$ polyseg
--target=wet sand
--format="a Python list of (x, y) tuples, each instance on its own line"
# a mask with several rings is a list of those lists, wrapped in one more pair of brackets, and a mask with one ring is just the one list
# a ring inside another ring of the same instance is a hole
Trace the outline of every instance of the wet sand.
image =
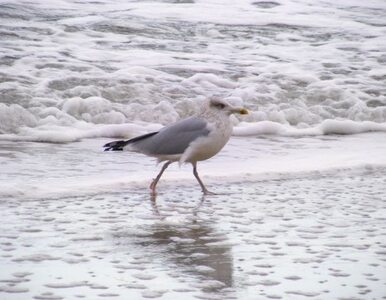
[(96, 195), (59, 197), (30, 200), (4, 199), (0, 202), (1, 227), (0, 238), (0, 296), (1, 300), (26, 299), (141, 299), (147, 298), (164, 299), (386, 299), (386, 200), (385, 195), (386, 177), (384, 168), (369, 168), (359, 171), (323, 172), (283, 179), (227, 182), (220, 190), (225, 194), (203, 197), (195, 184), (180, 183), (174, 192), (175, 183), (166, 181), (162, 183), (162, 190), (154, 200), (143, 188), (130, 188)]

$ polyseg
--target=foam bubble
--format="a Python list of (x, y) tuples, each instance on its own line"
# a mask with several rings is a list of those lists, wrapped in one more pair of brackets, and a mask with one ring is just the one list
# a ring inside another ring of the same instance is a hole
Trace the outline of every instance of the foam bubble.
[(32, 127), (36, 126), (38, 122), (36, 117), (30, 112), (26, 109), (17, 104), (5, 105), (7, 104), (0, 103), (0, 133), (13, 132), (17, 132), (21, 126), (25, 126)]

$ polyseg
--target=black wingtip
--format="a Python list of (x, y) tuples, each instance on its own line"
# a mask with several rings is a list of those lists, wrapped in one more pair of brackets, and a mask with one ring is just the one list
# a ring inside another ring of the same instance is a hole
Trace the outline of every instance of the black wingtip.
[(123, 148), (115, 148), (112, 147), (104, 149), (104, 152), (112, 150), (110, 151), (123, 151)]
[(110, 142), (104, 145), (103, 147), (106, 148), (104, 151), (111, 151), (109, 150), (116, 151), (123, 151), (123, 149), (126, 145), (138, 142), (145, 139), (150, 137), (158, 133), (159, 132), (153, 132), (139, 136), (136, 137), (129, 140), (121, 140)]
[(104, 151), (123, 151), (123, 148), (126, 144), (127, 146), (127, 141), (122, 140), (120, 141), (116, 141), (110, 142), (104, 145), (103, 147), (105, 148)]

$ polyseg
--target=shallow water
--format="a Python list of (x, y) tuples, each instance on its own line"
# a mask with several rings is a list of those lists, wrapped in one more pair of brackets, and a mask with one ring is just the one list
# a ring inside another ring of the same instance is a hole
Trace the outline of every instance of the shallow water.
[[(108, 139), (86, 139), (76, 143), (60, 144), (21, 142), (1, 142), (0, 147), (0, 163), (2, 170), (0, 174), (0, 197), (7, 197), (27, 199), (87, 195), (105, 192), (119, 191), (123, 188), (139, 188), (147, 193), (149, 183), (162, 166), (156, 164), (155, 159), (136, 153), (126, 151), (118, 152), (103, 152), (102, 146)], [(381, 168), (386, 167), (386, 140), (382, 132), (342, 136), (332, 135), (316, 137), (261, 136), (257, 137), (233, 137), (219, 154), (207, 161), (199, 162), (198, 167), (199, 172), (204, 179), (216, 191), (221, 193), (227, 182), (283, 178), (288, 178), (322, 172), (334, 172), (342, 170), (360, 171), (364, 169)], [(170, 166), (160, 182), (159, 191), (164, 191), (163, 182), (181, 186), (194, 186), (199, 189), (193, 175), (191, 165), (184, 165), (179, 168), (177, 163)]]

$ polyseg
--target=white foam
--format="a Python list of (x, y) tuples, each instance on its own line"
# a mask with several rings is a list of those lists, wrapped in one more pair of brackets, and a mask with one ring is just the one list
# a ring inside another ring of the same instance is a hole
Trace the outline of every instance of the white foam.
[[(381, 123), (386, 121), (384, 70), (380, 67), (384, 59), (386, 34), (381, 18), (385, 5), (377, 0), (364, 3), (355, 0), (355, 7), (348, 1), (317, 3), (313, 1), (277, 1), (268, 8), (251, 1), (197, 1), (193, 3), (151, 2), (98, 1), (98, 5), (86, 2), (66, 1), (38, 1), (21, 1), (3, 7), (11, 17), (3, 22), (5, 35), (1, 52), (2, 69), (0, 87), (3, 103), (0, 107), (0, 132), (13, 135), (26, 133), (22, 127), (34, 127), (37, 131), (40, 125), (55, 125), (72, 128), (81, 120), (90, 124), (155, 123), (167, 124), (191, 113), (196, 100), (212, 94), (218, 94), (242, 102), (252, 110), (247, 122), (272, 121), (300, 128), (316, 128), (325, 120), (371, 121)], [(28, 137), (24, 140), (51, 140), (40, 137)], [(80, 138), (67, 136), (62, 140), (71, 141)], [(2, 139), (19, 139), (8, 135)], [(39, 11), (39, 18), (32, 17)], [(29, 37), (20, 40), (17, 36)]]
[(22, 126), (29, 126), (31, 127), (37, 125), (37, 121), (36, 117), (27, 110), (20, 106), (21, 105), (13, 104), (8, 106), (0, 102), (0, 133), (9, 132), (14, 132), (18, 128)]
[(37, 128), (24, 127), (20, 129), (18, 134), (4, 134), (0, 136), (0, 140), (7, 141), (20, 141), (37, 142), (60, 143), (76, 142), (82, 139), (106, 137), (114, 138), (113, 137), (129, 138), (152, 131), (156, 131), (160, 129), (161, 125), (157, 124), (146, 124), (142, 125), (138, 124), (95, 125), (91, 125), (85, 122), (77, 122), (74, 127), (56, 126), (47, 121), (47, 124), (42, 125)]
[[(17, 133), (0, 134), (0, 140), (7, 141), (24, 141), (35, 142), (66, 143), (78, 141), (83, 139), (100, 138), (131, 138), (138, 135), (159, 130), (163, 126), (157, 123), (134, 123), (130, 124), (124, 123), (125, 119), (122, 113), (114, 112), (98, 113), (94, 118), (98, 118), (105, 123), (122, 123), (118, 124), (102, 125), (76, 121), (71, 127), (56, 125), (57, 120), (54, 116), (50, 115), (39, 121), (40, 125), (33, 128), (29, 127), (23, 127), (19, 128)], [(232, 119), (236, 125), (233, 130), (233, 136), (253, 136), (270, 135), (299, 137), (306, 136), (343, 135), (359, 134), (369, 132), (386, 132), (386, 123), (379, 123), (367, 121), (361, 122), (357, 122), (349, 120), (325, 120), (320, 124), (313, 126), (296, 127), (286, 124), (271, 121), (249, 122), (240, 122), (236, 119)], [(10, 117), (16, 122), (20, 121), (23, 125), (30, 120), (27, 118), (21, 118), (14, 115)], [(168, 109), (170, 104), (164, 102), (159, 104), (158, 108), (161, 115), (163, 111)], [(256, 114), (254, 118), (260, 118), (260, 114)], [(54, 109), (52, 113), (57, 112)]]
[[(175, 19), (193, 22), (209, 22), (218, 24), (237, 25), (265, 25), (275, 23), (282, 23), (284, 17), (288, 25), (301, 25), (306, 24), (317, 27), (333, 27), (337, 26), (335, 18), (328, 13), (332, 11), (324, 6), (304, 5), (309, 1), (304, 1), (305, 3), (298, 4), (294, 1), (288, 2), (282, 2), (270, 11), (256, 8), (249, 0), (239, 1), (199, 1), (194, 4), (177, 5), (171, 6), (166, 3), (152, 3), (144, 2), (137, 5), (132, 5), (133, 10), (131, 14), (142, 17), (158, 19)], [(341, 20), (343, 26), (350, 28), (367, 28), (364, 24), (354, 22), (348, 19)], [(316, 18), (315, 12), (319, 13)], [(220, 8), (221, 14), (219, 12)]]
[(357, 122), (349, 120), (324, 120), (322, 123), (314, 127), (306, 128), (296, 128), (286, 125), (270, 121), (263, 121), (255, 123), (242, 123), (238, 126), (234, 128), (234, 134), (242, 136), (255, 135), (271, 135), (294, 136), (315, 136), (337, 134), (345, 135), (352, 134), (356, 134), (368, 132), (386, 132), (386, 123), (379, 123), (367, 121), (365, 122)]
[(209, 87), (209, 88), (214, 86), (228, 88), (236, 88), (237, 84), (228, 80), (223, 79), (213, 74), (197, 74), (193, 76), (182, 82), (182, 84), (186, 84), (188, 85), (194, 83), (192, 84), (196, 84), (203, 85)]
[(91, 24), (100, 22), (108, 20), (105, 17), (101, 16), (87, 16), (85, 17), (83, 16), (81, 17), (68, 18), (60, 20), (59, 23), (60, 24), (72, 26), (81, 25), (89, 25)]

